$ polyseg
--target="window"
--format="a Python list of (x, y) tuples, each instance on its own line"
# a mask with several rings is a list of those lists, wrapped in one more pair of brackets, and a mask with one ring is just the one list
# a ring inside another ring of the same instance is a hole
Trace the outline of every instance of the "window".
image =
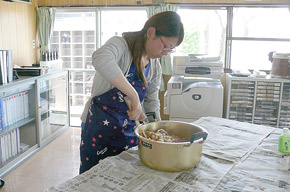
[[(59, 50), (60, 57), (63, 61), (63, 67), (68, 68), (73, 70), (88, 69), (92, 69), (92, 62), (91, 58), (92, 54), (96, 49), (96, 19), (94, 11), (72, 11), (58, 10), (56, 14), (54, 29), (51, 42), (51, 48)], [(90, 95), (87, 90), (91, 89), (92, 83), (92, 77), (95, 71), (76, 72), (72, 71), (70, 81), (70, 122), (72, 126), (80, 126), (80, 116), (86, 101)]]
[(234, 69), (245, 70), (249, 69), (258, 70), (271, 70), (272, 63), (269, 60), (268, 54), (273, 51), (285, 53), (290, 53), (290, 16), (288, 8), (256, 8), (252, 7), (250, 8), (233, 8), (232, 37), (228, 37), (232, 42), (230, 68)]
[(177, 49), (177, 54), (181, 55), (196, 54), (207, 54), (213, 56), (220, 56), (222, 60), (224, 60), (225, 50), (226, 29), (227, 13), (226, 9), (217, 8), (209, 9), (207, 8), (199, 9), (179, 8), (178, 13), (181, 17), (184, 27), (185, 32), (185, 36), (183, 41), (181, 45)]
[(252, 41), (233, 40), (232, 45), (231, 64), (231, 68), (233, 69), (240, 70), (244, 71), (249, 69), (258, 71), (259, 70), (271, 70), (272, 64), (269, 59), (269, 55), (268, 57), (269, 52), (275, 51), (285, 53), (289, 53), (290, 44), (289, 42), (269, 41), (258, 41), (250, 40)]
[(251, 37), (256, 38), (254, 37), (265, 38), (286, 38), (290, 39), (290, 23), (286, 21), (290, 21), (290, 16), (288, 8), (234, 8), (233, 15), (233, 37)]
[[(130, 31), (137, 31), (142, 29), (144, 24), (147, 19), (147, 15), (145, 9), (132, 9), (126, 8), (122, 9), (106, 8), (99, 8), (97, 9), (83, 11), (83, 9), (69, 10), (71, 9), (57, 9), (55, 23), (51, 43), (51, 49), (55, 49), (59, 50), (60, 57), (63, 61), (63, 67), (71, 69), (70, 84), (70, 126), (81, 126), (80, 117), (85, 104), (90, 96), (94, 74), (94, 70), (92, 70), (92, 60), (91, 58), (93, 53), (97, 48), (97, 41), (102, 45), (111, 37), (117, 35), (121, 36), (123, 32)], [(98, 21), (96, 15), (100, 15), (100, 21)], [(101, 34), (99, 38), (96, 34)]]
[[(226, 68), (238, 69), (245, 70), (249, 69), (260, 70), (271, 70), (271, 63), (268, 59), (268, 54), (273, 51), (290, 53), (290, 16), (288, 7), (220, 7), (216, 6), (214, 7), (180, 7), (177, 11), (181, 17), (185, 31), (185, 36), (184, 40), (173, 55), (206, 54), (213, 56), (220, 56)], [(57, 9), (55, 24), (50, 48), (59, 50), (60, 56), (63, 61), (63, 67), (78, 70), (71, 73), (70, 97), (71, 105), (71, 115), (79, 121), (79, 117), (87, 100), (90, 96), (94, 71), (89, 71), (92, 67), (92, 62), (91, 57), (93, 53), (99, 46), (104, 44), (109, 38), (116, 35), (121, 36), (123, 32), (141, 30), (147, 19), (145, 7), (131, 8), (133, 7), (105, 8), (100, 7), (88, 10), (83, 8), (67, 9)], [(74, 123), (71, 118), (71, 125), (79, 126), (80, 122)]]
[(56, 16), (54, 30), (51, 43), (51, 49), (59, 49), (60, 56), (63, 61), (63, 68), (72, 68), (74, 69), (79, 68), (84, 69), (82, 68), (88, 69), (92, 68), (91, 65), (91, 56), (93, 52), (96, 48), (96, 31), (95, 12), (67, 12), (57, 11)]
[(123, 10), (110, 9), (106, 10), (102, 10), (101, 13), (101, 45), (103, 45), (109, 38), (117, 35), (118, 36), (122, 36), (123, 31), (124, 32), (133, 31), (140, 31), (143, 27), (147, 19), (147, 15), (145, 9), (135, 9)]

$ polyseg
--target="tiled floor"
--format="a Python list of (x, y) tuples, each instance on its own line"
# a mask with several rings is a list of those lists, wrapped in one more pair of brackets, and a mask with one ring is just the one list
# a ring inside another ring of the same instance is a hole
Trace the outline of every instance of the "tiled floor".
[(10, 173), (6, 177), (2, 178), (5, 182), (4, 187), (0, 189), (0, 192), (43, 192), (48, 187), (56, 185), (74, 177), (78, 175), (80, 161), (79, 154), (80, 135), (81, 131), (80, 127), (75, 127), (68, 130), (30, 158), (20, 166)]

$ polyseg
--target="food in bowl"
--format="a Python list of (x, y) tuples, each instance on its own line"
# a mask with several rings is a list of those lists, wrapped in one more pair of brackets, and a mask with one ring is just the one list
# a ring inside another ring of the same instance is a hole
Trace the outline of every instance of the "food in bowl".
[[(138, 145), (139, 156), (141, 161), (147, 166), (156, 170), (173, 172), (178, 171), (182, 171), (187, 170), (196, 166), (200, 162), (202, 154), (202, 150), (203, 142), (200, 141), (200, 139), (194, 139), (191, 143), (192, 136), (197, 134), (204, 133), (207, 135), (208, 133), (204, 128), (199, 126), (192, 123), (181, 122), (175, 121), (157, 121), (144, 124), (136, 127), (134, 131), (139, 140)], [(164, 129), (171, 135), (176, 135), (182, 138), (186, 138), (186, 142), (161, 142), (152, 140), (144, 136), (141, 132), (151, 131), (156, 132), (160, 129)], [(205, 140), (206, 136), (202, 139)]]
[(142, 129), (141, 128), (140, 135), (148, 139), (156, 141), (165, 142), (170, 142), (174, 143), (181, 142), (186, 142), (187, 140), (176, 135), (172, 135), (170, 134), (165, 130), (161, 128), (155, 131), (145, 131)]

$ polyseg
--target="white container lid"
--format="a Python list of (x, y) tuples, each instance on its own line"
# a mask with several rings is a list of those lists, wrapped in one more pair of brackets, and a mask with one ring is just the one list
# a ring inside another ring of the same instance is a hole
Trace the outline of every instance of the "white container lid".
[(290, 129), (286, 128), (283, 128), (283, 134), (288, 134), (288, 130)]
[(284, 59), (290, 59), (290, 53), (274, 53), (273, 58)]

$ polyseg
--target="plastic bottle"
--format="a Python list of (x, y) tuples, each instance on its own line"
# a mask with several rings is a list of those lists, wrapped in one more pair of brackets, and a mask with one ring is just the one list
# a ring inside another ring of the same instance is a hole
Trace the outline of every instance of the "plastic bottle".
[(59, 53), (57, 49), (56, 50), (56, 59), (57, 61), (59, 57)]
[(290, 163), (289, 165), (290, 157), (290, 136), (288, 132), (288, 128), (283, 128), (283, 132), (279, 138), (279, 142), (278, 149), (280, 156), (277, 163), (278, 163), (278, 169), (284, 171), (288, 171), (289, 168), (290, 170)]
[(279, 152), (286, 154), (288, 153), (289, 155), (290, 151), (290, 135), (288, 133), (289, 129), (287, 128), (283, 128), (283, 132), (282, 134), (279, 138), (279, 149), (278, 147)]

